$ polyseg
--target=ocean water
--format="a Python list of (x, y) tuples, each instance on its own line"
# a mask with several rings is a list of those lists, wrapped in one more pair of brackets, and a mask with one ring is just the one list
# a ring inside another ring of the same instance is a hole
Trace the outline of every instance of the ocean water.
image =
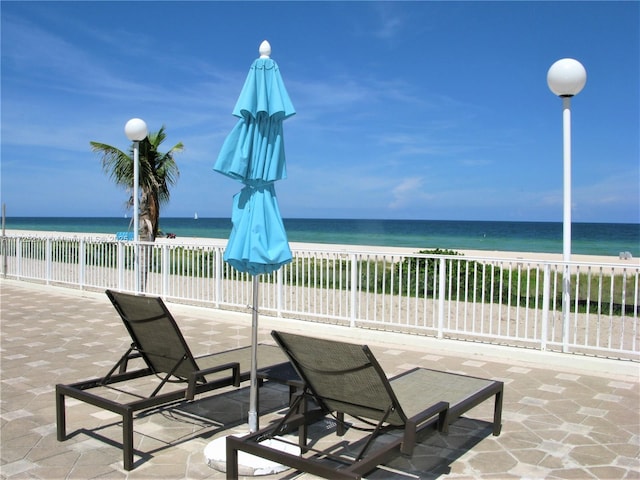
[[(295, 219), (284, 219), (289, 241), (296, 242), (403, 247), (411, 247), (417, 250), (441, 248), (454, 250), (461, 249), (557, 253), (562, 253), (562, 222), (454, 221), (404, 220)], [(572, 228), (572, 253), (594, 255), (617, 255), (621, 252), (629, 252), (635, 257), (640, 257), (640, 224), (586, 223), (573, 223)], [(112, 233), (131, 230), (130, 219), (101, 217), (88, 218), (64, 217), (7, 217), (6, 229), (95, 233)], [(161, 218), (161, 229), (165, 234), (170, 232), (182, 237), (228, 238), (231, 228), (231, 221), (227, 218)]]

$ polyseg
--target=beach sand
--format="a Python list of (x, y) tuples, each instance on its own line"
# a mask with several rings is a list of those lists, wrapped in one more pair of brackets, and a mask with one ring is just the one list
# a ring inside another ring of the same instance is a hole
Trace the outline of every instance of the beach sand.
[[(313, 252), (318, 251), (348, 253), (356, 252), (361, 253), (398, 255), (402, 256), (416, 253), (421, 250), (428, 250), (430, 247), (420, 248), (356, 245), (289, 242), (291, 250)], [(562, 253), (522, 252), (487, 250), (465, 250), (455, 249), (455, 251), (469, 258), (478, 259), (503, 259), (528, 260), (550, 262), (563, 262)], [(114, 234), (44, 231), (16, 230), (6, 230), (6, 235), (11, 236), (42, 237), (68, 237), (98, 239), (114, 239)], [(632, 267), (640, 267), (640, 258), (623, 259), (616, 256), (607, 256), (572, 254), (571, 261), (575, 263), (598, 264)], [(195, 237), (180, 237), (173, 239), (163, 237), (155, 239), (157, 244), (173, 244), (178, 243), (190, 245), (212, 245), (218, 247), (226, 247), (227, 239)]]

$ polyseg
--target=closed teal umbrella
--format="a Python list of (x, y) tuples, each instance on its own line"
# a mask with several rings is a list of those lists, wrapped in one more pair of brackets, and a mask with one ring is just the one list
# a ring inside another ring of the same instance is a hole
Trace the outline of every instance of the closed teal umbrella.
[(260, 47), (261, 58), (254, 60), (233, 112), (240, 119), (225, 140), (213, 169), (241, 182), (246, 186), (234, 199), (232, 215), (233, 229), (223, 258), (240, 271), (255, 274), (270, 273), (291, 261), (291, 254), (277, 202), (273, 182), (287, 178), (282, 121), (296, 114), (275, 61), (268, 57), (271, 48), (266, 40)]
[(271, 51), (269, 43), (265, 41), (260, 46), (260, 57), (253, 62), (233, 113), (239, 120), (225, 140), (214, 166), (214, 170), (241, 182), (244, 186), (240, 192), (234, 196), (232, 214), (232, 229), (223, 258), (236, 269), (253, 275), (252, 342), (251, 390), (249, 412), (249, 430), (254, 433), (258, 429), (257, 408), (257, 363), (258, 275), (275, 271), (293, 260), (276, 197), (274, 182), (286, 178), (286, 166), (282, 122), (295, 112), (281, 77), (278, 66), (269, 56)]

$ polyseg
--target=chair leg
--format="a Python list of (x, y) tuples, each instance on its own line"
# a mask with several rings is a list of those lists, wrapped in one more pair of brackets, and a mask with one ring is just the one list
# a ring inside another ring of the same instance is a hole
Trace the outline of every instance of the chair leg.
[(493, 435), (496, 436), (500, 435), (501, 429), (501, 420), (503, 397), (503, 390), (500, 390), (495, 397), (494, 414)]
[(64, 394), (60, 393), (58, 386), (56, 388), (56, 412), (57, 434), (57, 441), (64, 441), (66, 438), (66, 421), (65, 402), (65, 398)]
[(305, 447), (307, 446), (308, 428), (307, 422), (308, 408), (308, 400), (306, 396), (302, 393), (302, 397), (298, 406), (297, 409), (304, 419), (302, 423), (298, 429), (298, 441), (301, 453), (305, 453), (309, 450)]
[(344, 436), (346, 432), (346, 430), (344, 420), (344, 413), (342, 412), (336, 412), (337, 422), (336, 430), (336, 434), (339, 436)]
[(400, 446), (400, 450), (402, 455), (408, 456), (412, 456), (413, 452), (416, 442), (416, 437), (417, 427), (416, 423), (411, 421), (407, 421), (405, 425), (404, 431), (403, 440)]
[(226, 478), (229, 480), (233, 480), (238, 478), (238, 450), (234, 447), (232, 438), (229, 435), (226, 440)]
[(123, 414), (123, 464), (125, 470), (129, 471), (133, 469), (133, 412), (130, 410)]
[(437, 429), (440, 433), (447, 434), (449, 433), (449, 410), (448, 408), (440, 412), (437, 425)]

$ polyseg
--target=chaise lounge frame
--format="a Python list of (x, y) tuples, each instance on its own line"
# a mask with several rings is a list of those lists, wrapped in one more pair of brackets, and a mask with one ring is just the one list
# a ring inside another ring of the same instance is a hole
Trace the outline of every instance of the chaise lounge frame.
[[(358, 479), (399, 453), (411, 456), (416, 443), (423, 434), (436, 429), (446, 433), (450, 424), (470, 409), (487, 400), (494, 398), (492, 435), (500, 435), (503, 391), (503, 382), (421, 368), (416, 368), (388, 380), (368, 345), (358, 345), (275, 331), (271, 334), (284, 351), (305, 385), (304, 390), (298, 393), (288, 412), (280, 422), (243, 437), (227, 436), (227, 479), (238, 478), (238, 452), (243, 451), (315, 475), (332, 479)], [(312, 398), (324, 413), (335, 412), (338, 422), (337, 435), (345, 434), (342, 423), (346, 414), (358, 419), (372, 420), (375, 426), (355, 459), (348, 459), (328, 451), (318, 451), (306, 446), (306, 439), (298, 438), (303, 455), (297, 456), (267, 446), (263, 440), (290, 432), (292, 427), (301, 423), (314, 421), (319, 417), (299, 408), (307, 404), (306, 397)], [(377, 436), (391, 429), (401, 429), (403, 434), (376, 448), (371, 448)], [(337, 462), (326, 462), (327, 457)]]
[[(123, 464), (125, 471), (134, 469), (133, 426), (134, 415), (141, 411), (194, 399), (196, 395), (229, 386), (237, 386), (250, 378), (251, 347), (244, 347), (200, 357), (194, 357), (175, 320), (161, 298), (123, 293), (107, 290), (107, 295), (116, 309), (132, 339), (131, 345), (105, 376), (68, 384), (56, 384), (57, 441), (67, 440), (65, 397), (71, 397), (122, 416), (123, 440)], [(146, 396), (136, 394), (128, 396), (133, 399), (127, 402), (116, 401), (111, 393), (128, 393), (119, 386), (135, 379), (146, 379), (156, 377), (160, 379), (160, 384), (150, 383), (151, 393)], [(287, 359), (277, 346), (258, 345), (259, 368), (287, 363)], [(141, 359), (146, 367), (127, 371), (129, 362), (134, 359)]]

